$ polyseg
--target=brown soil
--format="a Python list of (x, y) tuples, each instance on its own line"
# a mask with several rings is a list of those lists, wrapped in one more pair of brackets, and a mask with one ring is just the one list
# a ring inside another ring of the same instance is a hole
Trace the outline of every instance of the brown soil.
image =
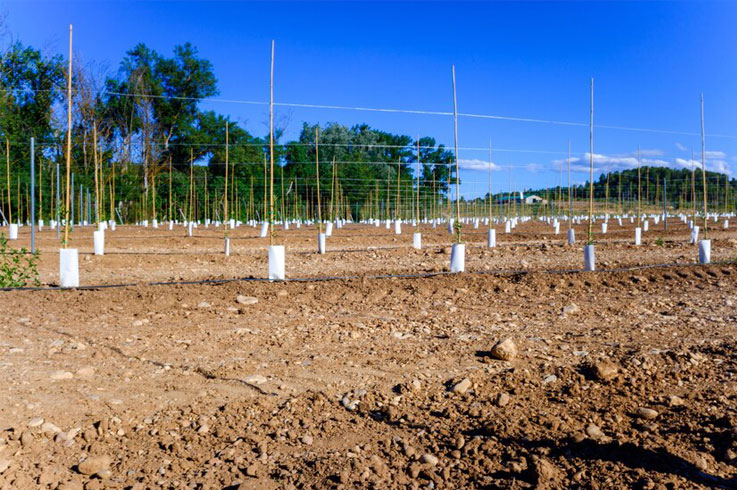
[[(186, 231), (181, 225), (170, 231), (163, 226), (158, 229), (125, 226), (106, 232), (105, 256), (93, 256), (92, 227), (77, 228), (71, 233), (70, 246), (79, 249), (81, 285), (133, 284), (166, 281), (190, 281), (252, 277), (263, 278), (267, 275), (267, 238), (261, 239), (257, 228), (243, 226), (228, 233), (231, 239), (231, 257), (224, 257), (224, 230), (212, 227), (195, 229), (193, 237), (186, 237)], [(317, 228), (313, 227), (277, 231), (277, 242), (286, 246), (286, 274), (288, 278), (440, 272), (448, 271), (451, 237), (443, 225), (434, 229), (427, 225), (421, 226), (423, 250), (417, 251), (412, 248), (412, 233), (418, 230), (405, 223), (402, 235), (396, 235), (383, 225), (379, 227), (348, 225), (338, 230), (327, 241), (328, 258), (317, 254)], [(586, 241), (586, 225), (575, 226), (577, 242), (573, 248), (565, 244), (565, 224), (561, 224), (561, 233), (555, 236), (552, 226), (535, 221), (522, 224), (509, 234), (497, 226), (497, 248), (486, 249), (486, 229), (465, 225), (463, 233), (467, 244), (466, 271), (516, 271), (579, 270), (583, 268), (583, 246)], [(673, 263), (689, 264), (698, 261), (698, 248), (688, 243), (690, 233), (686, 225), (671, 218), (668, 232), (650, 222), (650, 231), (643, 233), (642, 246), (634, 246), (634, 225), (625, 220), (621, 228), (611, 219), (607, 235), (599, 234), (600, 224), (595, 222), (595, 236), (597, 268), (610, 269), (654, 264)], [(42, 284), (58, 285), (58, 241), (54, 230), (47, 229), (37, 235), (38, 248), (42, 251), (40, 271)], [(720, 223), (710, 223), (709, 236), (712, 240), (712, 261), (727, 261), (737, 256), (737, 232), (723, 230)], [(14, 246), (30, 247), (30, 231), (24, 226)]]
[[(120, 288), (0, 292), (0, 358), (4, 383), (0, 384), (0, 488), (594, 488), (737, 488), (737, 266), (727, 264), (695, 267), (695, 246), (684, 244), (687, 231), (680, 226), (666, 234), (649, 231), (641, 248), (629, 245), (630, 229), (597, 237), (597, 259), (609, 268), (679, 262), (684, 265), (591, 273), (552, 272), (582, 267), (581, 247), (564, 247), (548, 226), (530, 222), (510, 236), (499, 233), (500, 247), (491, 251), (482, 248), (483, 230), (469, 236), (468, 274), (409, 278), (370, 278), (375, 274), (446, 270), (448, 238), (443, 230), (422, 230), (427, 250), (412, 251), (410, 226), (401, 237), (371, 229), (350, 226), (336, 232), (325, 256), (312, 253), (315, 230), (291, 230), (286, 235), (288, 276), (305, 277), (357, 274), (353, 279), (278, 283), (239, 281), (211, 284), (150, 285), (145, 282), (265, 276), (265, 246), (252, 229), (234, 231), (234, 256), (221, 257), (222, 232), (199, 230), (197, 238), (168, 237), (172, 232), (120, 227), (108, 236), (108, 255), (80, 261), (82, 284), (140, 283)], [(46, 231), (41, 236), (43, 283), (55, 283), (54, 236)], [(728, 231), (712, 234), (715, 260), (732, 259), (735, 250)], [(511, 360), (496, 360), (491, 347), (510, 337), (518, 352)], [(81, 236), (72, 242), (86, 255), (91, 247)]]

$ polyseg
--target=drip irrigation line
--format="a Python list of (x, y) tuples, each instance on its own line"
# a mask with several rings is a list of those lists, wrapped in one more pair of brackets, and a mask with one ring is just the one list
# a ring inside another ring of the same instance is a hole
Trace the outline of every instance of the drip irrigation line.
[[(280, 281), (276, 281), (266, 278), (247, 277), (223, 279), (212, 279), (189, 281), (163, 281), (143, 283), (131, 283), (82, 286), (74, 288), (63, 288), (59, 286), (8, 288), (0, 288), (2, 292), (19, 291), (92, 290), (144, 286), (212, 285), (236, 282), (275, 282), (279, 283), (300, 282), (316, 282), (339, 281), (362, 279), (409, 279), (430, 278), (438, 276), (457, 275), (495, 275), (500, 276), (538, 274), (575, 274), (588, 272), (580, 269), (520, 270), (506, 270), (500, 269), (487, 271), (472, 271), (459, 274), (448, 271), (442, 271), (419, 273), (407, 273), (363, 275), (329, 276), (323, 276), (296, 278), (290, 278)], [(592, 273), (606, 273), (625, 272), (657, 268), (664, 269), (679, 267), (700, 267), (734, 265), (734, 260), (727, 261), (714, 261), (707, 265), (692, 263), (680, 263), (676, 262), (640, 265), (598, 270)]]

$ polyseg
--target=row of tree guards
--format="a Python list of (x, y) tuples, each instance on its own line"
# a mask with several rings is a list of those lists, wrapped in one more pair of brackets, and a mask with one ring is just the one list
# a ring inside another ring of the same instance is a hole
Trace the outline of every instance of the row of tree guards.
[[(427, 185), (423, 196), (420, 183), (420, 144), (417, 140), (417, 177), (402, 180), (402, 160), (398, 160), (394, 180), (388, 172), (384, 183), (377, 180), (363, 203), (347, 200), (346, 193), (356, 183), (338, 173), (338, 163), (334, 159), (330, 168), (329, 203), (322, 198), (321, 183), (326, 177), (320, 173), (319, 129), (315, 130), (315, 179), (291, 177), (285, 180), (283, 170), (275, 174), (274, 127), (274, 41), (271, 45), (268, 158), (263, 161), (263, 182), (255, 182), (252, 175), (247, 183), (236, 176), (235, 167), (245, 163), (230, 162), (229, 125), (225, 123), (225, 144), (224, 179), (208, 175), (208, 169), (196, 165), (190, 149), (189, 182), (174, 181), (170, 159), (168, 181), (156, 183), (156, 173), (137, 199), (128, 199), (125, 208), (121, 196), (130, 196), (131, 189), (116, 187), (115, 165), (104, 170), (97, 140), (97, 125), (93, 122), (93, 191), (80, 184), (77, 190), (71, 170), (72, 112), (72, 25), (69, 27), (69, 68), (67, 74), (67, 114), (66, 165), (63, 178), (58, 164), (52, 169), (40, 162), (36, 188), (34, 142), (31, 138), (31, 175), (23, 196), (18, 178), (13, 200), (10, 172), (10, 142), (6, 140), (6, 192), (0, 192), (0, 210), (3, 221), (9, 224), (10, 239), (16, 239), (20, 222), (24, 221), (43, 226), (44, 206), (44, 188), (48, 190), (48, 214), (62, 244), (60, 252), (60, 283), (62, 287), (78, 287), (79, 281), (77, 249), (69, 248), (71, 228), (76, 218), (79, 223), (95, 223), (94, 240), (96, 254), (104, 254), (104, 231), (109, 225), (113, 230), (116, 222), (136, 222), (158, 226), (159, 215), (169, 222), (169, 229), (181, 217), (190, 234), (199, 221), (223, 226), (226, 256), (230, 254), (229, 230), (243, 223), (262, 223), (262, 237), (268, 236), (269, 280), (285, 280), (285, 249), (274, 225), (279, 221), (286, 229), (291, 223), (316, 223), (318, 230), (318, 251), (325, 254), (325, 237), (331, 234), (333, 225), (359, 221), (377, 226), (383, 221), (388, 227), (393, 221), (396, 233), (401, 233), (401, 222), (447, 223), (453, 238), (450, 266), (451, 273), (465, 271), (465, 248), (461, 224), (471, 222), (478, 228), (479, 218), (488, 207), (488, 247), (496, 246), (494, 223), (504, 223), (506, 233), (520, 223), (536, 217), (554, 225), (556, 235), (563, 220), (568, 223), (568, 243), (575, 243), (572, 223), (581, 221), (581, 213), (574, 213), (574, 202), (581, 202), (570, 182), (570, 142), (568, 164), (568, 186), (546, 191), (545, 204), (530, 206), (510, 187), (506, 200), (492, 194), (491, 145), (489, 149), (489, 191), (485, 198), (467, 200), (460, 198), (460, 179), (455, 177), (455, 199), (450, 198), (451, 172), (445, 172), (448, 179), (442, 183), (449, 195), (438, 195), (435, 188), (437, 181), (432, 177), (432, 194)], [(611, 196), (608, 176), (596, 210), (593, 157), (594, 85), (591, 79), (590, 162), (587, 241), (584, 251), (584, 270), (595, 270), (594, 249), (594, 221), (603, 215), (601, 233), (606, 233), (611, 210), (620, 225), (623, 216), (637, 219), (634, 242), (639, 246), (643, 225), (646, 232), (649, 224), (640, 220), (648, 212), (653, 217), (649, 195), (650, 179), (646, 175), (645, 209), (642, 202), (641, 168), (638, 164), (636, 211), (631, 187), (623, 194), (621, 175), (616, 198)], [(698, 241), (701, 263), (710, 262), (711, 243), (708, 237), (708, 201), (702, 95), (701, 101), (702, 167), (700, 172), (702, 204), (699, 214), (702, 219), (703, 239)], [(687, 221), (681, 206), (691, 201), (691, 242), (697, 241), (700, 228), (696, 224), (696, 173), (692, 169), (690, 197), (681, 186), (679, 200), (682, 220)], [(459, 176), (458, 141), (458, 119), (455, 70), (452, 66), (454, 143), (453, 166)], [(654, 215), (656, 224), (661, 218), (667, 227), (668, 207), (667, 180), (662, 180), (663, 213)], [(729, 216), (730, 184), (725, 176), (723, 216)], [(415, 232), (412, 245), (421, 248), (421, 235)], [(655, 203), (661, 195), (660, 182), (656, 179)], [(306, 200), (298, 191), (300, 185), (307, 189)], [(185, 199), (181, 198), (182, 185), (186, 185)], [(64, 197), (59, 196), (63, 182)]]

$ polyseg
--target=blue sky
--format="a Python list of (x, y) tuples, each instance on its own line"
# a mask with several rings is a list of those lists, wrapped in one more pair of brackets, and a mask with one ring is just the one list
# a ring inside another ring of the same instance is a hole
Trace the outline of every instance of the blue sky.
[[(588, 178), (590, 77), (595, 78), (595, 125), (665, 130), (688, 134), (594, 128), (595, 174), (635, 166), (637, 145), (641, 146), (643, 163), (678, 167), (692, 165), (691, 151), (700, 159), (699, 94), (705, 94), (707, 169), (735, 172), (737, 158), (737, 2), (696, 1), (676, 2), (405, 2), (293, 2), (61, 1), (7, 0), (2, 4), (9, 32), (19, 40), (50, 53), (66, 53), (68, 23), (75, 25), (74, 55), (114, 73), (125, 52), (141, 41), (163, 54), (171, 54), (174, 46), (189, 41), (213, 64), (220, 91), (218, 99), (268, 101), (270, 41), (276, 41), (275, 96), (276, 102), (452, 112), (451, 64), (456, 66), (459, 113), (581, 123), (577, 126), (465, 117), (459, 118), (459, 155), (462, 165), (462, 193), (469, 197), (487, 192), (488, 144), (492, 142), (494, 190), (557, 184), (570, 139), (575, 183)], [(411, 135), (429, 135), (452, 147), (454, 122), (450, 116), (278, 107), (277, 120), (287, 124), (287, 138), (297, 137), (302, 122), (366, 123), (383, 130)], [(231, 116), (254, 134), (267, 134), (268, 109), (261, 105), (209, 102), (202, 105)]]

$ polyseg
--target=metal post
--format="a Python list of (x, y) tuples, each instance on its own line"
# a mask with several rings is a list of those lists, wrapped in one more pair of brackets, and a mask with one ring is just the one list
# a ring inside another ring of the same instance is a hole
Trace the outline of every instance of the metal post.
[(56, 169), (56, 219), (57, 239), (60, 239), (60, 231), (61, 227), (60, 218), (60, 208), (59, 204), (60, 200), (60, 166), (57, 162)]

